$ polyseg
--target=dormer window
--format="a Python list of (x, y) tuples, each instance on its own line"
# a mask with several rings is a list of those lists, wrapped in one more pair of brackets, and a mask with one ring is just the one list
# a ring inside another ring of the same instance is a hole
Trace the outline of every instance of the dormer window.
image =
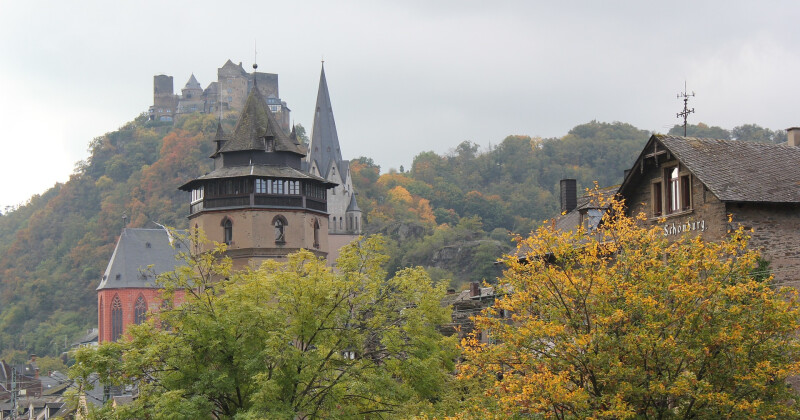
[(268, 152), (273, 152), (274, 150), (274, 138), (270, 137), (266, 137), (265, 140), (265, 151)]
[(653, 218), (687, 211), (692, 208), (691, 197), (691, 174), (683, 172), (682, 173), (678, 165), (664, 168), (661, 178), (653, 180), (651, 188)]

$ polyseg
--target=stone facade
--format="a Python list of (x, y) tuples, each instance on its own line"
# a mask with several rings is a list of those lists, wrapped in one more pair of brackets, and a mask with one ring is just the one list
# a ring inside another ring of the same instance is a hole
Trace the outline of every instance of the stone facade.
[[(227, 219), (231, 222), (232, 235), (226, 254), (233, 259), (235, 270), (247, 267), (256, 268), (267, 259), (285, 261), (288, 254), (307, 249), (322, 257), (327, 256), (329, 247), (327, 231), (327, 216), (323, 213), (317, 213), (296, 209), (245, 208), (220, 211), (208, 211), (200, 213), (191, 219), (193, 227), (200, 229), (212, 241), (225, 242), (224, 224)], [(276, 238), (275, 218), (282, 218), (286, 223), (283, 227), (283, 239)], [(320, 227), (315, 232), (315, 226)]]
[[(776, 285), (800, 286), (800, 177), (797, 170), (800, 165), (800, 147), (792, 145), (772, 145), (730, 141), (662, 136), (653, 136), (620, 187), (619, 194), (625, 201), (630, 215), (644, 213), (647, 217), (645, 224), (658, 226), (669, 237), (701, 235), (705, 240), (714, 241), (724, 239), (731, 230), (743, 227), (751, 232), (750, 247), (759, 251), (768, 263)], [(680, 204), (670, 209), (671, 200)]]

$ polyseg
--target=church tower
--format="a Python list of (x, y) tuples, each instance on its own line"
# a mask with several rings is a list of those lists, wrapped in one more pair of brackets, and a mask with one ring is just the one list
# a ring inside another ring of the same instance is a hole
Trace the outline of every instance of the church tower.
[(328, 189), (335, 187), (335, 183), (302, 170), (302, 161), (306, 154), (306, 149), (293, 134), (286, 134), (270, 110), (259, 89), (255, 88), (250, 91), (233, 132), (228, 136), (219, 124), (215, 140), (214, 171), (188, 182), (179, 188), (192, 193), (189, 219), (191, 228), (200, 228), (210, 240), (227, 243), (227, 255), (233, 259), (235, 269), (249, 266), (256, 267), (267, 259), (285, 260), (287, 255), (302, 248), (310, 250), (322, 257), (328, 256)]
[(349, 161), (342, 159), (339, 141), (323, 64), (321, 71), (309, 152), (305, 163), (309, 173), (323, 178), (337, 186), (328, 190), (327, 195), (330, 240), (336, 243), (336, 248), (349, 242), (362, 232), (362, 215), (356, 201), (356, 196), (352, 183)]

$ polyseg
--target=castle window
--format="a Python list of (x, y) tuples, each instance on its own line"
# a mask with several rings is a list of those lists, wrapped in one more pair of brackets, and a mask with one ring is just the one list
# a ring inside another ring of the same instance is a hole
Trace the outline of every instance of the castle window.
[(262, 194), (268, 193), (267, 192), (267, 181), (263, 179), (256, 179), (255, 182), (255, 193)]
[(285, 243), (285, 230), (288, 223), (286, 219), (283, 216), (279, 215), (273, 219), (272, 223), (274, 227), (275, 241), (276, 244), (281, 244)]
[(320, 247), (319, 238), (319, 234), (320, 226), (319, 222), (317, 218), (315, 218), (313, 223), (314, 235), (314, 245), (313, 243), (314, 248), (318, 248)]
[(121, 337), (123, 330), (123, 317), (122, 306), (121, 301), (118, 295), (115, 295), (112, 301), (111, 306), (112, 327), (112, 331), (111, 340), (116, 341)]
[(145, 322), (146, 318), (147, 306), (144, 297), (140, 294), (137, 298), (134, 308), (134, 315), (135, 313), (134, 320), (135, 324), (139, 325)]
[(288, 194), (291, 194), (296, 195), (300, 194), (300, 185), (299, 181), (289, 181), (288, 184)]
[(192, 190), (192, 203), (195, 203), (202, 200), (204, 197), (204, 186), (199, 187)]
[(222, 224), (223, 228), (223, 242), (229, 246), (232, 242), (232, 222), (229, 218), (225, 218)]
[(271, 181), (272, 187), (272, 189), (271, 193), (274, 194), (284, 194), (284, 181), (282, 180), (273, 180)]

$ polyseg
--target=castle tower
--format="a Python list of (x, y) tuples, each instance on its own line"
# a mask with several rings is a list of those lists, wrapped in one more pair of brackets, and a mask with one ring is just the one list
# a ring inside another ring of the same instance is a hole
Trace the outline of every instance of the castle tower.
[(309, 173), (319, 176), (338, 185), (328, 190), (327, 199), (330, 222), (329, 234), (343, 237), (331, 236), (331, 240), (338, 246), (344, 245), (362, 232), (362, 214), (356, 202), (356, 195), (353, 188), (349, 165), (349, 161), (342, 159), (339, 141), (323, 64), (321, 71), (309, 152), (305, 163)]
[[(160, 289), (155, 283), (155, 277), (159, 274), (172, 271), (185, 262), (175, 259), (176, 254), (183, 251), (179, 242), (174, 242), (166, 229), (141, 229), (125, 228), (120, 237), (97, 290), (98, 312), (98, 342), (115, 341), (127, 332), (130, 325), (144, 322), (148, 312), (162, 308)], [(183, 297), (182, 291), (177, 291), (174, 304), (179, 304)]]
[(176, 114), (184, 113), (203, 112), (205, 108), (205, 100), (202, 87), (193, 74), (192, 74), (184, 87), (181, 91), (182, 92), (178, 103)]
[(251, 90), (232, 134), (226, 135), (219, 124), (215, 139), (214, 170), (181, 186), (181, 190), (192, 191), (189, 220), (191, 227), (203, 230), (209, 239), (228, 244), (227, 255), (233, 259), (235, 269), (249, 266), (256, 267), (266, 259), (284, 260), (288, 254), (304, 248), (324, 257), (328, 254), (328, 211), (326, 191), (336, 184), (301, 169), (306, 150), (295, 137), (284, 132), (257, 88)]
[(156, 75), (154, 78), (154, 104), (149, 109), (149, 119), (153, 121), (172, 121), (174, 117), (177, 102), (177, 98), (174, 93), (173, 80), (173, 76), (161, 75)]

